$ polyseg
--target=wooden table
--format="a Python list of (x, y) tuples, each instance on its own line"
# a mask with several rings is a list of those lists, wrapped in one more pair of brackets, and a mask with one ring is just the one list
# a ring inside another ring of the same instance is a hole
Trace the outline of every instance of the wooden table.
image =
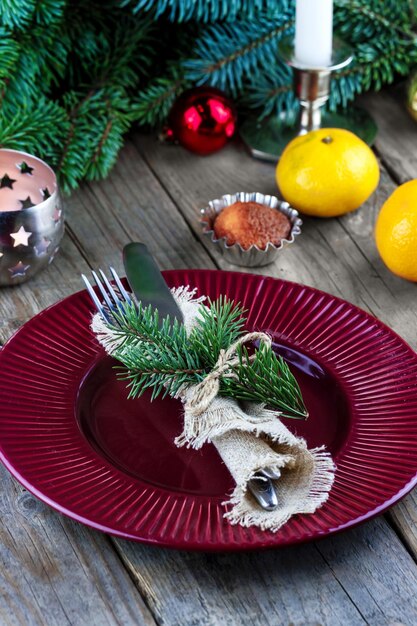
[[(415, 491), (384, 515), (354, 529), (315, 543), (258, 553), (207, 554), (179, 552), (119, 540), (94, 531), (59, 514), (25, 491), (4, 468), (0, 468), (0, 625), (167, 625), (174, 626), (261, 625), (382, 625), (417, 624), (417, 500)], [(251, 159), (238, 142), (211, 157), (199, 158), (182, 149), (158, 144), (154, 138), (134, 134), (127, 142), (111, 175), (103, 182), (85, 185), (66, 202), (67, 229), (60, 254), (49, 268), (24, 286), (0, 290), (0, 340), (6, 340), (19, 326), (42, 309), (81, 288), (80, 273), (111, 263), (123, 274), (120, 251), (129, 240), (147, 241), (161, 268), (214, 268), (243, 270), (226, 264), (200, 235), (197, 210), (210, 199), (230, 191), (255, 190), (275, 194), (274, 166)], [(375, 148), (381, 162), (382, 177), (378, 191), (361, 210), (337, 220), (306, 219), (298, 242), (284, 251), (274, 265), (258, 269), (260, 273), (304, 283), (342, 297), (375, 315), (401, 335), (413, 348), (417, 347), (417, 287), (392, 275), (379, 259), (373, 239), (373, 227), (379, 207), (397, 184), (417, 176), (417, 124), (408, 117), (399, 99), (393, 94), (368, 95), (364, 101), (380, 126)]]

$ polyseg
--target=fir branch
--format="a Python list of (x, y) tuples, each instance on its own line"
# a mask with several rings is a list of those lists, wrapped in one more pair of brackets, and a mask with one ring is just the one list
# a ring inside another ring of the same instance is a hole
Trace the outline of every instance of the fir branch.
[[(228, 0), (121, 0), (121, 6), (127, 6), (134, 5), (132, 10), (136, 13), (143, 11), (154, 11), (156, 19), (166, 14), (169, 20), (180, 23), (193, 20), (205, 23), (221, 21), (233, 21), (238, 18), (253, 19), (261, 12), (273, 14), (277, 8), (277, 0), (236, 0), (232, 2)], [(292, 3), (292, 0), (281, 0), (280, 5), (281, 10), (286, 11)]]
[[(101, 31), (96, 33), (84, 30), (82, 37), (74, 44), (74, 48), (80, 61), (78, 71), (74, 76), (74, 81), (87, 83), (96, 88), (108, 85), (113, 87), (136, 88), (140, 81), (143, 80), (151, 66), (155, 52), (154, 25), (149, 18), (143, 19), (139, 22), (130, 16), (122, 15), (118, 22), (110, 32)], [(87, 53), (81, 49), (86, 37), (94, 42)], [(74, 32), (70, 38), (74, 39)]]
[(187, 82), (183, 75), (179, 66), (174, 65), (169, 68), (167, 76), (157, 78), (149, 83), (132, 102), (132, 112), (135, 120), (142, 124), (156, 127), (161, 126), (166, 120), (173, 104), (182, 91), (191, 86), (191, 83)]
[[(129, 398), (138, 397), (148, 389), (152, 389), (152, 399), (169, 394), (176, 397), (185, 386), (197, 385), (215, 368), (222, 350), (226, 350), (245, 334), (243, 328), (245, 320), (242, 309), (225, 298), (220, 298), (206, 307), (202, 306), (199, 310), (196, 324), (188, 336), (184, 326), (175, 320), (173, 324), (168, 316), (159, 327), (158, 311), (133, 304), (126, 304), (113, 314), (116, 323), (109, 325), (113, 339), (110, 348), (112, 355), (124, 365), (120, 377), (128, 382)], [(251, 356), (246, 346), (238, 345), (237, 350), (238, 363), (220, 373), (220, 395), (248, 401), (265, 403), (290, 418), (303, 419), (307, 414), (298, 384), (285, 362), (268, 347), (262, 344)]]
[(350, 41), (371, 41), (375, 36), (378, 40), (381, 36), (381, 29), (389, 34), (394, 31), (397, 35), (415, 40), (416, 36), (412, 29), (413, 22), (410, 18), (410, 6), (408, 1), (400, 0), (368, 0), (368, 2), (361, 2), (357, 0), (335, 0), (335, 28), (343, 35), (347, 35)]
[(58, 104), (41, 97), (34, 105), (27, 107), (11, 117), (4, 115), (0, 117), (0, 147), (5, 148), (23, 150), (39, 156), (49, 162), (52, 167), (56, 166), (66, 131), (68, 127), (68, 119), (66, 113)]
[(49, 26), (61, 24), (64, 18), (67, 1), (65, 0), (36, 0), (33, 16), (33, 21), (35, 24)]
[(216, 302), (209, 302), (209, 307), (201, 307), (199, 316), (197, 320), (196, 325), (189, 337), (190, 346), (202, 356), (207, 368), (212, 369), (215, 365), (219, 357), (221, 350), (225, 350), (241, 336), (244, 323), (243, 314), (243, 309), (224, 297), (220, 297)]
[(269, 66), (271, 58), (276, 58), (278, 41), (285, 35), (289, 35), (293, 29), (293, 12), (284, 12), (275, 14), (273, 18), (264, 15), (251, 22), (243, 22), (237, 21), (231, 25), (227, 23), (210, 26), (204, 32), (196, 41), (194, 56), (183, 63), (186, 78), (198, 85), (207, 83), (236, 95), (243, 87), (243, 81), (258, 71), (263, 66)]
[[(209, 84), (230, 92), (243, 106), (257, 109), (260, 116), (277, 115), (284, 111), (296, 113), (298, 104), (292, 91), (290, 72), (277, 58), (278, 42), (283, 35), (291, 33), (294, 11), (294, 0), (77, 0), (0, 0), (0, 101), (1, 111), (0, 140), (6, 145), (33, 152), (60, 169), (61, 187), (67, 192), (76, 187), (83, 178), (93, 179), (105, 176), (115, 161), (125, 133), (134, 121), (149, 126), (160, 126), (166, 121), (170, 108), (181, 91), (196, 84)], [(335, 30), (354, 48), (355, 62), (334, 76), (329, 104), (331, 108), (347, 104), (358, 93), (390, 83), (399, 75), (406, 76), (417, 62), (416, 22), (417, 6), (415, 0), (335, 0)], [(41, 126), (42, 110), (38, 114), (39, 107), (45, 107), (45, 126)]]
[(114, 314), (117, 324), (111, 327), (117, 347), (113, 354), (126, 368), (122, 373), (121, 378), (129, 380), (129, 397), (133, 398), (139, 396), (147, 389), (152, 387), (152, 400), (160, 395), (169, 393), (174, 396), (183, 385), (201, 380), (204, 369), (202, 362), (197, 353), (188, 349), (188, 338), (184, 326), (176, 321), (172, 324), (170, 319), (166, 317), (160, 329), (158, 311), (149, 307), (144, 308), (139, 304), (138, 308), (134, 304), (125, 306)]
[(19, 43), (13, 39), (11, 31), (7, 28), (0, 26), (0, 104), (3, 105), (5, 94), (10, 82), (10, 80), (16, 69), (20, 54), (21, 49)]
[(26, 28), (31, 20), (35, 9), (35, 0), (0, 0), (0, 16), (2, 24), (11, 28), (22, 29)]
[(332, 85), (329, 107), (333, 110), (340, 105), (344, 106), (359, 93), (371, 89), (380, 90), (384, 84), (391, 84), (397, 75), (407, 75), (410, 65), (417, 62), (417, 47), (406, 42), (404, 46), (399, 45), (397, 40), (382, 43), (377, 42), (371, 44), (358, 44), (356, 50), (356, 56), (352, 65), (340, 72), (336, 73)]
[(109, 110), (109, 114), (108, 118), (103, 120), (104, 125), (98, 143), (94, 149), (90, 162), (87, 165), (84, 176), (88, 180), (95, 180), (103, 178), (109, 171), (117, 160), (119, 150), (122, 148), (124, 140), (124, 134), (128, 129), (130, 120), (128, 116), (118, 116), (117, 112)]
[(0, 79), (11, 75), (15, 69), (17, 61), (18, 61), (21, 47), (17, 40), (13, 39), (11, 30), (3, 26), (0, 26)]
[(64, 105), (68, 112), (70, 123), (67, 128), (67, 132), (58, 166), (61, 184), (64, 192), (68, 192), (77, 186), (77, 181), (81, 178), (92, 180), (99, 178), (105, 175), (116, 160), (118, 152), (123, 142), (123, 134), (128, 129), (130, 121), (130, 102), (123, 90), (115, 88), (92, 90), (86, 93), (70, 92), (64, 96)]
[(259, 110), (260, 119), (270, 115), (274, 115), (278, 116), (283, 112), (292, 112), (295, 119), (299, 107), (299, 103), (294, 93), (292, 81), (292, 72), (290, 68), (278, 59), (276, 63), (267, 73), (262, 73), (248, 83), (241, 99), (242, 104), (250, 108)]
[(286, 417), (304, 419), (307, 413), (300, 390), (288, 366), (281, 357), (277, 357), (273, 351), (263, 344), (255, 352), (252, 359), (245, 346), (238, 346), (239, 365), (234, 367), (231, 375), (222, 377), (220, 395), (230, 396), (239, 400), (263, 403), (277, 409)]
[[(33, 26), (29, 32), (24, 32), (17, 37), (0, 31), (0, 38), (3, 33), (6, 38), (0, 45), (0, 62), (7, 70), (7, 79), (3, 85), (2, 101), (3, 113), (10, 117), (18, 113), (18, 111), (27, 107), (32, 107), (39, 98), (44, 97), (52, 85), (60, 83), (65, 72), (68, 49), (65, 44), (65, 38), (61, 37), (57, 24), (55, 27), (46, 29), (39, 26)], [(8, 61), (3, 64), (3, 59), (8, 55)], [(15, 46), (9, 45), (11, 39)]]
[[(355, 0), (335, 0), (335, 27), (340, 35), (353, 46), (355, 54), (353, 63), (347, 68), (335, 74), (331, 84), (331, 92), (328, 106), (333, 111), (339, 106), (345, 106), (358, 94), (369, 89), (379, 90), (383, 85), (391, 83), (397, 75), (407, 75), (417, 60), (416, 36), (411, 29), (409, 20), (410, 10), (408, 1), (400, 0), (372, 0), (366, 3)], [(284, 111), (291, 113), (293, 118), (299, 105), (293, 96), (291, 80), (288, 69), (279, 62), (274, 68), (268, 67), (266, 72), (258, 71), (245, 87), (242, 103), (247, 106), (258, 110), (260, 118), (270, 115), (279, 115)]]

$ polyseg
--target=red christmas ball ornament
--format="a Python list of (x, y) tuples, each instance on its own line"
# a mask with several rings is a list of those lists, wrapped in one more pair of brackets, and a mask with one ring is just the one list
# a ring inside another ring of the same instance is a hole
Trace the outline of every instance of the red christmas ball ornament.
[(183, 92), (174, 103), (169, 115), (167, 136), (177, 141), (183, 146), (196, 154), (207, 155), (221, 149), (233, 135), (236, 129), (237, 115), (236, 110), (233, 104), (222, 91), (211, 87), (197, 87)]

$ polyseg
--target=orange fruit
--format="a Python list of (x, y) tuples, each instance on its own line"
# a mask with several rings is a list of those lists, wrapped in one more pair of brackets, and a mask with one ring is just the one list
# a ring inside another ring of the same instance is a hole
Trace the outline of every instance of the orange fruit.
[(385, 202), (381, 209), (376, 222), (375, 233), (376, 244), (380, 255), (383, 261), (392, 272), (408, 280), (417, 282), (417, 180), (412, 180), (398, 187)]
[(376, 188), (379, 181), (379, 168), (377, 160), (371, 149), (359, 138), (348, 130), (340, 129), (324, 128), (296, 137), (286, 147), (277, 165), (276, 176), (278, 186), (283, 197), (296, 209), (305, 214), (321, 217), (333, 217), (353, 211), (366, 201)]

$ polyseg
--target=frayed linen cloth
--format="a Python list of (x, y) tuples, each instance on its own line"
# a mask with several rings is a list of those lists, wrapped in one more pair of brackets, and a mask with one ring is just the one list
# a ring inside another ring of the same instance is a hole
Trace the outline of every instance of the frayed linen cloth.
[[(334, 480), (335, 466), (330, 455), (323, 446), (309, 450), (305, 440), (292, 434), (279, 419), (279, 412), (266, 409), (264, 405), (252, 403), (239, 403), (231, 398), (217, 396), (219, 374), (213, 371), (201, 384), (183, 388), (178, 395), (184, 406), (184, 430), (175, 440), (175, 445), (199, 449), (206, 443), (213, 443), (232, 476), (236, 485), (229, 499), (223, 503), (227, 509), (224, 516), (231, 524), (240, 524), (246, 527), (254, 525), (264, 530), (276, 531), (295, 514), (311, 514), (327, 500)], [(259, 470), (267, 468), (277, 471), (280, 477), (273, 481), (277, 493), (278, 505), (273, 511), (267, 511), (260, 507), (248, 488), (248, 483)], [(206, 297), (195, 297), (195, 291), (185, 286), (171, 290), (183, 314), (185, 327), (189, 334), (198, 319), (199, 311)], [(92, 319), (92, 331), (110, 355), (119, 347), (114, 335), (97, 313)], [(223, 355), (224, 362), (218, 364), (220, 370), (225, 371), (234, 354)], [(246, 341), (250, 340), (264, 333), (248, 333)]]

